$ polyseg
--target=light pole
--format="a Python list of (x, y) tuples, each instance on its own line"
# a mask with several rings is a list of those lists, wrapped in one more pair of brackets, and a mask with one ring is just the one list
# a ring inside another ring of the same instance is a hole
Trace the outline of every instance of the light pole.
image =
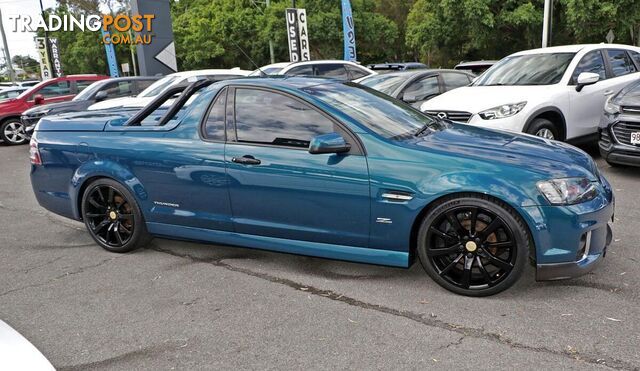
[(12, 83), (16, 82), (15, 81), (15, 77), (13, 68), (11, 58), (8, 47), (5, 33), (4, 28), (2, 21), (2, 14), (0, 9), (0, 32), (3, 40), (5, 61), (6, 61), (6, 66), (9, 77)]
[(553, 3), (553, 0), (545, 0), (544, 7), (543, 29), (542, 34), (542, 48), (549, 46), (551, 38), (552, 32)]

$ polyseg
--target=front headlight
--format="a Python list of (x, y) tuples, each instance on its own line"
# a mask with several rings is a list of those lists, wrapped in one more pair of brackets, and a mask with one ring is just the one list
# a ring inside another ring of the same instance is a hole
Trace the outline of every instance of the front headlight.
[(620, 105), (617, 104), (613, 102), (613, 100), (614, 96), (610, 96), (606, 101), (605, 103), (604, 110), (606, 113), (611, 114), (611, 115), (620, 113)]
[(536, 184), (538, 189), (552, 205), (571, 205), (576, 204), (594, 199), (597, 194), (597, 188), (588, 178), (563, 178), (561, 179), (554, 179), (546, 181), (541, 181)]
[(488, 120), (504, 118), (512, 116), (518, 113), (524, 108), (527, 103), (526, 101), (517, 103), (507, 104), (496, 107), (480, 112), (479, 115), (482, 119)]

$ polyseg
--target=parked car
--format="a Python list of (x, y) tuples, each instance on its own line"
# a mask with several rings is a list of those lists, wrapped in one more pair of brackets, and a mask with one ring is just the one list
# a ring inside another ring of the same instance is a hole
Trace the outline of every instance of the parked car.
[(249, 76), (276, 75), (283, 69), (292, 63), (290, 62), (278, 62), (280, 63), (275, 63), (263, 66), (258, 69), (255, 70), (250, 73)]
[(429, 70), (424, 69), (401, 72), (395, 72), (371, 76), (358, 81), (359, 83), (406, 102), (418, 109), (426, 101), (447, 91), (468, 85), (472, 82), (474, 75), (465, 72), (452, 70)]
[(397, 63), (392, 63), (370, 64), (366, 67), (380, 74), (383, 74), (398, 71), (403, 71), (419, 69), (426, 69), (429, 67), (422, 63), (416, 62), (401, 62)]
[(607, 97), (640, 77), (640, 48), (624, 45), (606, 44), (562, 46), (531, 50), (515, 53), (501, 60), (483, 74), (469, 86), (448, 92), (424, 103), (420, 109), (430, 114), (443, 116), (473, 125), (528, 133), (549, 139), (581, 141), (597, 141), (597, 133), (603, 106)]
[(10, 98), (14, 98), (16, 97), (29, 88), (26, 87), (14, 87), (10, 88), (7, 88), (0, 90), (0, 100), (2, 100)]
[(611, 166), (640, 166), (640, 80), (632, 83), (608, 99), (605, 105), (600, 127), (600, 132), (599, 149), (602, 156)]
[(115, 98), (135, 96), (159, 79), (159, 77), (142, 77), (123, 77), (97, 81), (90, 85), (76, 96), (70, 101), (35, 106), (22, 113), (21, 120), (25, 133), (29, 136), (39, 119), (46, 115), (51, 115), (68, 112), (74, 112), (86, 110), (90, 106), (95, 103)]
[(479, 75), (483, 73), (499, 61), (493, 60), (480, 60), (478, 61), (464, 61), (458, 64), (453, 68), (456, 70), (461, 70), (470, 72), (475, 75)]
[(67, 101), (73, 99), (75, 95), (94, 82), (100, 80), (108, 78), (108, 76), (98, 75), (71, 75), (43, 81), (25, 91), (16, 97), (5, 100), (0, 102), (0, 139), (7, 145), (14, 145), (27, 143), (28, 139), (20, 119), (21, 114), (28, 109), (34, 106)]
[[(305, 78), (248, 78), (220, 82), (198, 81), (189, 86), (161, 118), (150, 116), (173, 93), (168, 91), (138, 113), (115, 110), (99, 114), (83, 112), (44, 117), (37, 126), (30, 147), (32, 189), (40, 205), (56, 214), (83, 221), (95, 242), (108, 251), (121, 253), (143, 246), (153, 236), (218, 243), (407, 268), (417, 256), (427, 272), (438, 284), (456, 293), (475, 296), (491, 295), (506, 289), (519, 279), (530, 257), (535, 260), (538, 280), (574, 277), (588, 272), (601, 260), (612, 237), (609, 225), (614, 209), (612, 188), (589, 155), (565, 143), (455, 123), (425, 115), (397, 100), (355, 83)], [(196, 97), (186, 110), (182, 107), (194, 93)], [(79, 135), (87, 146), (78, 146)]]
[(200, 79), (208, 79), (216, 81), (247, 76), (252, 72), (236, 68), (232, 69), (211, 69), (187, 71), (179, 72), (167, 75), (155, 82), (135, 97), (127, 97), (111, 99), (106, 101), (96, 103), (88, 107), (88, 110), (101, 110), (119, 108), (123, 107), (128, 108), (142, 108), (163, 92), (172, 87), (177, 85), (184, 84)]
[(4, 82), (0, 83), (0, 89), (12, 88), (17, 87), (26, 87), (26, 88), (34, 86), (40, 82), (39, 80), (27, 80), (23, 81), (9, 82)]
[(355, 80), (377, 74), (377, 73), (365, 67), (353, 62), (341, 60), (315, 60), (311, 61), (307, 61), (291, 63), (278, 72), (278, 75), (314, 77), (323, 77), (341, 80)]
[(5, 370), (21, 370), (44, 371), (55, 371), (55, 369), (39, 350), (24, 337), (6, 323), (0, 320), (0, 369)]

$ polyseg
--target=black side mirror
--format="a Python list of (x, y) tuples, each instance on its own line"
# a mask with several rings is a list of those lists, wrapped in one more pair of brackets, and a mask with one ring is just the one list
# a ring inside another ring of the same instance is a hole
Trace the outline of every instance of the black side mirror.
[(309, 153), (314, 154), (339, 153), (343, 153), (347, 152), (351, 149), (351, 145), (347, 143), (345, 139), (341, 135), (337, 133), (330, 133), (328, 134), (320, 135), (313, 138), (312, 139), (309, 146)]
[(109, 97), (108, 96), (106, 91), (98, 91), (95, 96), (95, 100), (96, 102), (100, 102), (105, 100)]

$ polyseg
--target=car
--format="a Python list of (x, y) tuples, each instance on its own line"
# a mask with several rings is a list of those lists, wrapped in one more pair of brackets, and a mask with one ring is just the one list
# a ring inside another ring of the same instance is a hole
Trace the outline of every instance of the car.
[(464, 86), (470, 85), (475, 75), (461, 71), (438, 69), (419, 69), (410, 71), (394, 72), (372, 76), (356, 81), (361, 84), (401, 100), (402, 100), (418, 109), (426, 101), (447, 91)]
[(55, 369), (45, 357), (37, 348), (18, 332), (2, 320), (0, 320), (0, 369), (7, 370), (22, 370), (45, 371), (55, 371)]
[(23, 87), (10, 87), (12, 88), (7, 88), (0, 90), (0, 100), (8, 99), (10, 98), (14, 98), (21, 94), (23, 92), (27, 90), (29, 88)]
[(366, 67), (380, 74), (382, 74), (397, 71), (403, 71), (419, 69), (426, 69), (430, 67), (422, 63), (416, 62), (400, 62), (398, 63), (392, 63), (370, 64)]
[[(530, 258), (536, 262), (537, 280), (571, 278), (592, 270), (602, 259), (613, 236), (609, 224), (615, 209), (613, 190), (590, 156), (571, 145), (538, 137), (474, 127), (426, 115), (404, 103), (356, 83), (328, 79), (291, 77), (287, 78), (249, 78), (216, 82), (202, 81), (191, 83), (165, 113), (153, 118), (157, 108), (174, 93), (169, 91), (139, 112), (72, 113), (40, 119), (30, 145), (32, 187), (38, 203), (51, 212), (83, 222), (94, 241), (109, 252), (122, 253), (144, 246), (153, 236), (232, 245), (327, 258), (408, 268), (418, 257), (427, 273), (441, 286), (456, 293), (481, 297), (505, 290), (520, 278)], [(198, 92), (186, 110), (181, 106)]]
[(92, 74), (84, 75), (72, 75), (50, 79), (40, 82), (14, 98), (7, 99), (0, 102), (0, 139), (6, 145), (16, 145), (28, 143), (28, 137), (25, 133), (23, 125), (20, 118), (22, 113), (28, 109), (34, 106), (67, 101), (73, 99), (75, 95), (94, 82), (100, 80), (109, 78), (108, 76)]
[(610, 96), (605, 105), (599, 130), (600, 131), (599, 150), (602, 157), (612, 166), (640, 166), (640, 80), (628, 85), (616, 94)]
[(5, 82), (0, 83), (0, 89), (12, 88), (17, 87), (30, 87), (34, 86), (40, 82), (39, 80), (24, 80), (26, 81)]
[(281, 75), (290, 76), (323, 77), (341, 80), (355, 80), (377, 74), (376, 72), (354, 62), (341, 60), (314, 60), (291, 63), (282, 69), (276, 74)]
[(251, 72), (249, 75), (250, 76), (273, 75), (277, 75), (280, 71), (292, 63), (290, 62), (278, 62), (280, 63), (275, 63), (263, 66)]
[(185, 71), (175, 73), (167, 75), (155, 82), (135, 97), (129, 97), (117, 98), (95, 103), (88, 107), (88, 110), (102, 110), (120, 108), (141, 108), (148, 104), (163, 92), (172, 87), (182, 84), (187, 84), (198, 79), (222, 80), (227, 79), (248, 76), (252, 72), (236, 68), (232, 69), (212, 69)]
[(77, 95), (70, 101), (35, 106), (22, 113), (21, 120), (25, 133), (29, 136), (38, 120), (45, 115), (50, 115), (68, 112), (73, 112), (85, 110), (94, 103), (116, 98), (134, 96), (138, 94), (160, 78), (156, 76), (142, 76), (138, 77), (122, 77), (96, 81)]
[(496, 63), (499, 62), (496, 60), (480, 60), (476, 61), (465, 61), (461, 62), (454, 67), (455, 70), (459, 70), (471, 72), (475, 75), (480, 75)]
[(551, 47), (524, 51), (505, 57), (476, 79), (470, 86), (450, 91), (426, 102), (421, 106), (421, 110), (433, 115), (440, 115), (476, 126), (521, 132), (563, 141), (597, 143), (597, 133), (603, 106), (607, 97), (640, 77), (640, 48), (625, 45), (609, 44), (588, 44)]

